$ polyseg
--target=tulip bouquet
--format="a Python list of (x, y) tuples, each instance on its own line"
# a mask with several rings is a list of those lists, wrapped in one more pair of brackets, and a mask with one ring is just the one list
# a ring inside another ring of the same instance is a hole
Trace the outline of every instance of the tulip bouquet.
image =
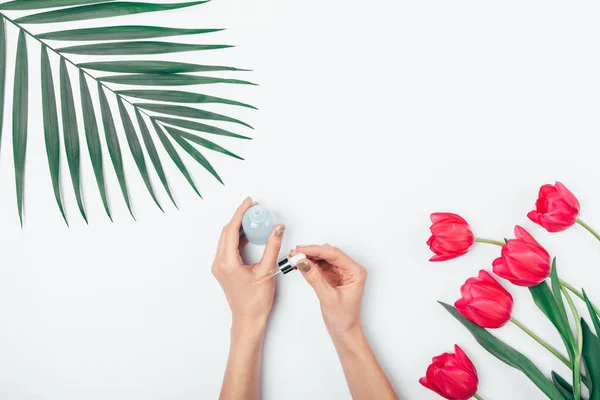
[[(491, 263), (493, 273), (515, 285), (528, 288), (535, 304), (551, 322), (562, 339), (565, 349), (560, 351), (544, 341), (522, 323), (511, 316), (514, 301), (510, 293), (488, 272), (481, 270), (477, 277), (469, 278), (461, 288), (461, 298), (455, 302), (454, 306), (439, 302), (447, 311), (467, 328), (481, 346), (494, 356), (508, 365), (521, 371), (551, 400), (600, 400), (600, 309), (591, 302), (584, 290), (579, 291), (572, 285), (559, 278), (556, 260), (522, 227), (516, 226), (514, 230), (515, 238), (501, 241), (476, 237), (465, 219), (455, 214), (447, 213), (433, 213), (431, 217), (431, 236), (427, 243), (435, 255), (429, 260), (436, 262), (453, 259), (465, 254), (477, 243), (501, 246), (501, 255)], [(424, 377), (419, 380), (422, 385), (449, 400), (483, 399), (478, 393), (478, 377), (476, 368), (460, 347), (455, 346), (455, 353), (445, 353), (434, 358)], [(527, 217), (550, 232), (561, 232), (577, 223), (600, 240), (600, 235), (580, 219), (580, 204), (574, 195), (562, 184), (558, 182), (554, 185), (542, 185), (534, 210), (528, 213)], [(554, 372), (548, 377), (523, 354), (494, 336), (491, 330), (500, 328), (510, 322), (517, 326), (526, 334), (550, 352), (573, 372), (568, 379)], [(586, 307), (594, 330), (578, 312), (573, 296), (579, 298)], [(572, 327), (569, 314), (574, 322)]]

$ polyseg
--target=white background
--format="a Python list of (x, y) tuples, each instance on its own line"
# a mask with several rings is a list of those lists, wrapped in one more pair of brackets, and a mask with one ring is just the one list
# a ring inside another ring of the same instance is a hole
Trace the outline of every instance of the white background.
[[(247, 159), (243, 162), (205, 151), (226, 183), (224, 187), (186, 157), (205, 200), (199, 199), (163, 152), (163, 161), (181, 210), (173, 208), (156, 178), (154, 184), (166, 212), (155, 209), (125, 146), (123, 150), (137, 223), (128, 216), (106, 151), (104, 164), (115, 222), (110, 224), (103, 211), (85, 147), (82, 151), (83, 185), (90, 224), (86, 226), (78, 214), (66, 165), (63, 161), (63, 192), (71, 227), (65, 227), (53, 199), (44, 148), (40, 103), (38, 43), (28, 38), (32, 69), (25, 228), (19, 228), (13, 181), (10, 115), (16, 32), (10, 25), (9, 81), (0, 170), (0, 399), (35, 399), (217, 399), (228, 350), (230, 316), (226, 301), (210, 271), (218, 235), (237, 205), (248, 195), (271, 207), (287, 227), (284, 246), (325, 242), (340, 246), (370, 270), (364, 304), (364, 326), (379, 358), (402, 399), (434, 399), (438, 397), (417, 384), (432, 357), (460, 344), (475, 362), (481, 378), (480, 393), (486, 399), (539, 399), (544, 398), (528, 380), (481, 349), (464, 328), (435, 302), (454, 302), (465, 279), (490, 266), (500, 249), (480, 244), (466, 257), (442, 264), (430, 264), (427, 241), (430, 211), (455, 211), (468, 218), (477, 235), (497, 239), (511, 236), (514, 224), (522, 224), (558, 257), (561, 275), (600, 301), (600, 244), (580, 227), (552, 236), (525, 219), (541, 184), (560, 180), (573, 190), (582, 203), (582, 218), (600, 228), (600, 187), (597, 161), (600, 99), (598, 2), (512, 1), (330, 1), (220, 0), (199, 7), (162, 14), (127, 17), (115, 22), (194, 27), (229, 27), (229, 31), (198, 37), (171, 40), (237, 44), (235, 49), (182, 54), (172, 58), (191, 62), (232, 65), (256, 71), (233, 76), (258, 82), (260, 87), (203, 87), (198, 90), (256, 104), (261, 111), (216, 106), (209, 108), (243, 119), (257, 127), (254, 132), (229, 125), (240, 134), (252, 134), (254, 141), (217, 139), (219, 143)], [(324, 328), (315, 295), (298, 273), (279, 278), (277, 296), (265, 343), (262, 382), (263, 399), (345, 399), (350, 398), (336, 354)], [(526, 290), (505, 284), (516, 297), (515, 316), (559, 348), (561, 343), (553, 328), (535, 308)], [(568, 376), (566, 369), (511, 325), (494, 333), (527, 354), (547, 375), (553, 368)], [(34, 32), (88, 25), (75, 23), (61, 26), (34, 26)], [(260, 249), (251, 249), (249, 258), (256, 258)]]

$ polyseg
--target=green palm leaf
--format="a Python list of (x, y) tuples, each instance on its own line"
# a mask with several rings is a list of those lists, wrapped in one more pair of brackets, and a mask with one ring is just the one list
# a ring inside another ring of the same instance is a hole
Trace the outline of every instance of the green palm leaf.
[(253, 129), (250, 125), (236, 119), (219, 114), (203, 110), (190, 107), (181, 106), (164, 104), (165, 105), (148, 103), (135, 104), (142, 109), (159, 113), (178, 116), (178, 117), (202, 119), (230, 122), (242, 125)]
[(143, 152), (133, 124), (129, 115), (121, 98), (118, 98), (118, 105), (127, 141), (132, 155), (139, 171), (142, 176), (145, 185), (154, 201), (161, 211), (164, 211), (161, 206), (156, 197), (150, 180)]
[(84, 124), (87, 145), (97, 184), (106, 214), (112, 220), (111, 214), (106, 193), (101, 145), (96, 117), (90, 92), (85, 77), (84, 72), (80, 70), (79, 78)]
[(191, 186), (198, 195), (202, 198), (202, 197), (195, 184), (190, 174), (185, 165), (178, 154), (176, 150), (167, 137), (164, 133), (162, 127), (158, 125), (156, 121), (152, 120), (153, 125), (158, 136), (163, 146), (175, 164)]
[(182, 91), (168, 90), (121, 90), (116, 92), (121, 95), (138, 98), (156, 101), (165, 102), (192, 103), (215, 103), (232, 105), (255, 109), (255, 107), (244, 103), (227, 99), (196, 93)]
[(1, 143), (4, 112), (5, 87), (6, 65), (6, 35), (4, 18), (0, 17), (0, 145)]
[(229, 156), (240, 160), (244, 160), (244, 159), (220, 146), (215, 143), (203, 138), (193, 134), (174, 128), (166, 126), (165, 129), (172, 135), (177, 135), (181, 137), (197, 144), (211, 150), (216, 151)]
[(142, 134), (142, 138), (146, 149), (153, 165), (169, 197), (175, 206), (178, 208), (176, 203), (171, 192), (167, 179), (163, 169), (161, 161), (148, 128), (146, 122), (143, 118), (139, 110), (140, 109), (135, 109), (136, 116), (140, 130)]
[(63, 206), (60, 185), (60, 139), (58, 123), (58, 117), (52, 71), (49, 60), (48, 53), (46, 46), (42, 46), (41, 61), (41, 67), (42, 75), (41, 79), (42, 87), (42, 107), (44, 123), (44, 130), (46, 150), (55, 199), (65, 222), (68, 226), (68, 221)]
[(45, 33), (36, 36), (41, 39), (71, 41), (95, 41), (118, 40), (131, 40), (186, 35), (210, 33), (224, 30), (222, 29), (190, 29), (168, 28), (153, 26), (111, 26), (107, 27), (88, 28), (58, 31)]
[(13, 102), (13, 153), (18, 211), (21, 225), (23, 225), (23, 197), (24, 187), (25, 165), (28, 131), (28, 64), (26, 38), (22, 29), (19, 34), (16, 59)]
[[(233, 100), (190, 91), (143, 88), (149, 86), (170, 86), (224, 84), (235, 85), (256, 85), (248, 81), (216, 76), (186, 75), (192, 73), (243, 72), (247, 70), (225, 65), (214, 65), (157, 59), (142, 59), (141, 56), (227, 48), (233, 46), (218, 44), (151, 41), (155, 38), (202, 34), (221, 30), (136, 25), (100, 26), (91, 28), (61, 29), (35, 34), (26, 29), (22, 24), (44, 24), (123, 16), (133, 14), (173, 10), (203, 4), (206, 0), (163, 4), (159, 2), (98, 0), (15, 0), (0, 3), (0, 129), (4, 113), (5, 72), (9, 62), (4, 19), (14, 25), (19, 32), (16, 48), (12, 121), (14, 170), (19, 218), (23, 225), (25, 165), (28, 131), (28, 64), (26, 36), (31, 36), (41, 43), (41, 63), (42, 111), (46, 152), (54, 197), (63, 218), (68, 225), (60, 184), (61, 140), (64, 145), (71, 180), (80, 213), (87, 220), (82, 188), (85, 178), (82, 174), (80, 135), (84, 135), (98, 190), (107, 216), (112, 220), (108, 199), (102, 147), (106, 147), (127, 208), (133, 214), (118, 131), (122, 129), (134, 161), (147, 189), (157, 206), (162, 210), (150, 178), (151, 168), (155, 171), (173, 204), (177, 206), (157, 148), (162, 147), (196, 193), (201, 197), (190, 172), (182, 160), (178, 150), (183, 150), (219, 181), (223, 182), (218, 173), (195, 145), (238, 159), (243, 159), (217, 143), (194, 133), (203, 133), (240, 139), (251, 138), (195, 120), (206, 120), (233, 123), (252, 129), (250, 125), (230, 116), (174, 103), (197, 104), (217, 104), (255, 109), (252, 105)], [(60, 58), (60, 101), (62, 134), (60, 129), (50, 51)], [(122, 125), (116, 124), (107, 95), (114, 93)], [(104, 60), (69, 60), (70, 54), (103, 56)], [(54, 46), (44, 40), (85, 42), (80, 45), (65, 47)], [(76, 110), (73, 85), (77, 85), (81, 99), (81, 111)], [(12, 18), (3, 11), (34, 11), (19, 18)], [(67, 63), (78, 71), (78, 79), (70, 79)], [(128, 61), (110, 58), (120, 55), (134, 55)], [(132, 86), (127, 90), (114, 90), (112, 84)], [(94, 75), (95, 71), (108, 72), (115, 75), (100, 77)], [(78, 112), (82, 113), (83, 129), (77, 124)], [(91, 79), (97, 84), (97, 90), (91, 91)], [(149, 103), (135, 104), (134, 99), (143, 99)], [(135, 112), (136, 128), (130, 112)], [(100, 108), (97, 113), (94, 104), (97, 100)], [(151, 162), (146, 161), (144, 149)]]
[(219, 45), (189, 44), (168, 42), (148, 41), (138, 41), (134, 42), (113, 42), (96, 44), (72, 46), (68, 47), (58, 48), (57, 51), (64, 54), (92, 55), (146, 55), (205, 50), (213, 50), (234, 47), (230, 45)]
[(235, 71), (247, 71), (231, 67), (193, 64), (177, 62), (161, 61), (135, 60), (137, 61), (120, 61), (94, 62), (78, 64), (79, 67), (92, 70), (125, 73), (160, 74), (171, 74), (191, 72)]
[(194, 121), (173, 118), (163, 117), (154, 117), (157, 121), (178, 127), (192, 130), (202, 132), (218, 135), (242, 139), (251, 140), (251, 138), (233, 133), (223, 129), (201, 123)]
[(220, 177), (214, 169), (208, 160), (196, 149), (192, 146), (188, 142), (184, 140), (182, 136), (171, 132), (168, 129), (167, 131), (171, 136), (180, 146), (184, 150), (193, 158), (199, 163), (210, 173), (222, 184), (225, 184)]
[(194, 1), (180, 3), (164, 4), (137, 2), (106, 2), (98, 4), (87, 5), (35, 14), (16, 19), (15, 23), (26, 24), (53, 23), (60, 22), (76, 21), (119, 16), (141, 13), (172, 10), (180, 8), (189, 7), (207, 2), (208, 0)]
[(98, 80), (109, 83), (114, 83), (128, 85), (157, 86), (193, 85), (202, 84), (209, 84), (224, 83), (233, 84), (256, 85), (250, 82), (241, 80), (199, 76), (190, 75), (172, 74), (159, 75), (153, 74), (130, 74), (128, 75), (122, 75), (102, 77)]
[(0, 4), (0, 10), (30, 10), (48, 8), (62, 7), (86, 4), (97, 3), (104, 1), (105, 0), (15, 0)]
[(111, 109), (101, 84), (98, 82), (98, 90), (100, 101), (101, 110), (107, 145), (113, 166), (125, 201), (128, 209), (133, 218), (135, 219), (135, 217), (132, 210), (124, 173), (124, 168), (120, 146)]
[(77, 120), (71, 84), (69, 77), (65, 59), (63, 57), (60, 62), (60, 75), (61, 95), (62, 115), (64, 139), (65, 149), (72, 182), (75, 193), (77, 203), (82, 216), (87, 223), (87, 217), (85, 211), (81, 192), (80, 171), (80, 148), (78, 132)]

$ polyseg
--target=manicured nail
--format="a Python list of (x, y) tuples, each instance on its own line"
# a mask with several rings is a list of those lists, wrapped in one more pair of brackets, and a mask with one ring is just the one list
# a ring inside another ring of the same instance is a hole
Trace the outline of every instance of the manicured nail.
[(305, 273), (309, 272), (311, 268), (310, 263), (306, 260), (302, 260), (298, 262), (296, 266), (301, 272)]
[(306, 248), (310, 246), (306, 245), (298, 245), (295, 247), (300, 248)]
[(275, 233), (274, 231), (275, 236), (281, 238), (283, 235), (285, 231), (285, 225), (281, 224), (278, 224), (275, 229)]

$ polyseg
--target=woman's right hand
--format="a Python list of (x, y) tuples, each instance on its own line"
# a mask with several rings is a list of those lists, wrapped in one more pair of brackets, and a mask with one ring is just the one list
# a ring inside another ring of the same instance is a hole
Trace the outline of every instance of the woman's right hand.
[(324, 320), (329, 333), (333, 338), (355, 330), (361, 330), (361, 307), (367, 273), (366, 269), (337, 248), (326, 244), (321, 246), (316, 245), (306, 246), (298, 246), (294, 252), (307, 255), (307, 259), (300, 261), (297, 265), (303, 276), (314, 289), (319, 299)]
[(321, 246), (298, 246), (293, 253), (304, 253), (308, 258), (297, 263), (297, 267), (308, 282), (314, 289), (319, 299), (324, 320), (343, 367), (352, 397), (356, 400), (398, 400), (398, 397), (386, 376), (370, 346), (362, 328), (360, 315), (364, 290), (367, 274), (366, 269), (337, 248), (327, 245)]

